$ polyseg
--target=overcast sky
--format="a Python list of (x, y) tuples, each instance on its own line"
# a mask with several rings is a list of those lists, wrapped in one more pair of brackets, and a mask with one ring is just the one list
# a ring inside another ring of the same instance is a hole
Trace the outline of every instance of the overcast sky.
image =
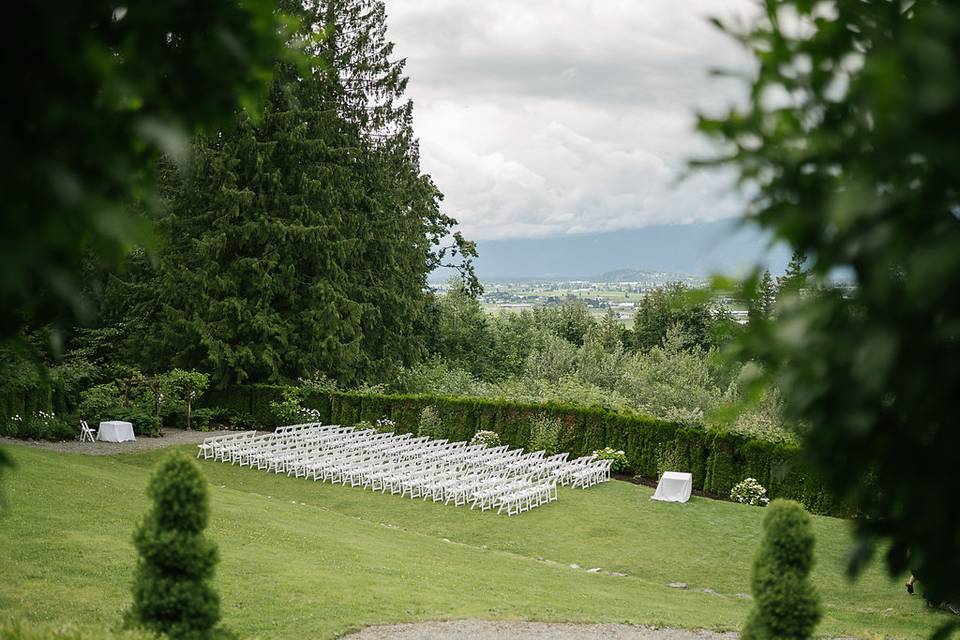
[(471, 240), (572, 234), (724, 218), (738, 213), (738, 199), (728, 194), (729, 177), (700, 175), (676, 185), (687, 159), (708, 149), (693, 129), (695, 109), (722, 108), (744, 93), (739, 83), (708, 77), (710, 67), (746, 68), (747, 62), (739, 47), (708, 24), (705, 16), (748, 16), (755, 10), (752, 0), (387, 0), (389, 37), (396, 43), (396, 56), (408, 58), (409, 92), (415, 103), (415, 130), (421, 141), (422, 165), (446, 196), (445, 211), (459, 220), (461, 229)]

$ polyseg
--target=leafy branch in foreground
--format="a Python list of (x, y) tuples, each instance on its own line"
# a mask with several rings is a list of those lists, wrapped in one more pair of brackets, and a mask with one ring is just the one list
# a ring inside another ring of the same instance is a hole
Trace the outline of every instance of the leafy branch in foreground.
[[(809, 455), (834, 491), (858, 499), (866, 516), (855, 521), (858, 544), (850, 558), (853, 572), (862, 568), (879, 542), (887, 542), (886, 564), (890, 572), (898, 575), (914, 564), (923, 574), (926, 588), (935, 600), (960, 601), (960, 500), (960, 476), (950, 473), (960, 442), (956, 421), (956, 389), (960, 388), (960, 195), (960, 67), (960, 7), (953, 3), (897, 1), (886, 2), (785, 0), (765, 3), (762, 17), (748, 29), (724, 26), (754, 57), (758, 66), (745, 109), (733, 109), (720, 118), (700, 117), (700, 130), (720, 143), (720, 157), (695, 164), (733, 166), (752, 196), (748, 218), (807, 256), (808, 279), (779, 302), (775, 321), (754, 323), (744, 344), (781, 390), (787, 415), (810, 426), (803, 435)], [(848, 277), (853, 285), (844, 291), (826, 286), (838, 272)]]

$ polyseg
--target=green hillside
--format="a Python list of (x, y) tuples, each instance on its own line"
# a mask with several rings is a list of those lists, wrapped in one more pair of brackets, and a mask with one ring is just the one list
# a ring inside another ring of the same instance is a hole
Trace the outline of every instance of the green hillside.
[[(637, 623), (721, 629), (738, 629), (748, 610), (749, 566), (758, 541), (762, 509), (695, 498), (685, 506), (650, 502), (648, 488), (615, 481), (586, 491), (561, 488), (560, 501), (514, 518), (294, 479), (207, 461), (201, 465), (211, 483), (211, 536), (220, 545), (221, 559), (217, 576), (225, 623), (246, 638), (331, 638), (365, 625), (401, 621), (465, 618)], [(0, 521), (0, 621), (21, 620), (107, 627), (116, 625), (130, 600), (129, 588), (135, 556), (130, 537), (138, 517), (146, 511), (145, 483), (161, 452), (105, 457), (77, 456), (15, 446), (8, 447), (19, 467), (4, 480), (8, 510)], [(842, 559), (848, 544), (847, 524), (841, 520), (816, 517), (817, 564), (812, 577), (823, 598), (825, 615), (820, 634), (917, 638), (944, 619), (874, 570), (853, 586), (843, 578)], [(686, 591), (668, 587), (670, 582), (687, 582)]]

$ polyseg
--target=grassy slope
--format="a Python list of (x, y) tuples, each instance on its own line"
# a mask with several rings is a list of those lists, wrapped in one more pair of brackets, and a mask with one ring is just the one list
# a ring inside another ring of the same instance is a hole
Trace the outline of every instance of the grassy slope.
[[(649, 502), (650, 489), (616, 481), (587, 491), (561, 490), (560, 501), (514, 519), (311, 482), (209, 462), (202, 464), (212, 484), (212, 533), (223, 555), (217, 577), (226, 624), (248, 637), (333, 637), (360, 626), (385, 622), (476, 617), (480, 618), (626, 622), (723, 629), (739, 628), (750, 605), (735, 594), (749, 591), (749, 565), (758, 540), (762, 509), (694, 498), (687, 506)], [(18, 469), (4, 480), (9, 509), (0, 522), (0, 619), (115, 625), (129, 600), (128, 588), (135, 557), (130, 538), (136, 519), (147, 507), (144, 489), (149, 471), (162, 452), (110, 457), (83, 457), (11, 446)], [(825, 617), (819, 633), (920, 638), (942, 620), (874, 570), (854, 585), (847, 584), (840, 568), (849, 537), (844, 521), (817, 517), (817, 563), (814, 579), (824, 601)], [(626, 578), (569, 569), (569, 563), (627, 573)], [(665, 586), (672, 581), (687, 581), (691, 589), (682, 591)]]

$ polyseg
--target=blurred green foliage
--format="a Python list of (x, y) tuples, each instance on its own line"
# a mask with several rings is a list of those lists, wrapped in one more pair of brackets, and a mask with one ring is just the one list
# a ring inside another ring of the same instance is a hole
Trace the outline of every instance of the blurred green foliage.
[[(747, 27), (718, 24), (739, 39), (758, 64), (747, 103), (719, 117), (700, 117), (700, 130), (720, 143), (719, 157), (705, 163), (734, 167), (752, 197), (748, 218), (807, 256), (808, 282), (779, 303), (776, 321), (754, 325), (746, 343), (749, 355), (758, 358), (781, 391), (787, 414), (808, 424), (805, 449), (833, 490), (858, 500), (867, 516), (856, 521), (859, 544), (851, 555), (851, 569), (860, 569), (880, 540), (888, 541), (886, 562), (891, 573), (902, 574), (910, 564), (922, 572), (926, 589), (935, 600), (960, 601), (960, 478), (952, 471), (960, 445), (960, 431), (956, 424), (956, 392), (960, 385), (960, 141), (960, 9), (957, 3), (913, 0), (860, 1), (767, 0), (760, 20)], [(829, 279), (839, 273), (853, 280), (850, 288), (829, 287)]]
[(100, 268), (115, 266), (134, 245), (152, 246), (152, 232), (143, 212), (153, 206), (155, 161), (161, 153), (178, 162), (186, 160), (188, 136), (205, 127), (216, 126), (233, 117), (238, 107), (257, 104), (268, 85), (274, 64), (283, 50), (281, 17), (270, 0), (153, 2), (137, 0), (121, 3), (93, 0), (75, 3), (18, 3), (10, 7), (9, 24), (35, 26), (9, 45), (9, 54), (2, 57), (7, 94), (0, 177), (4, 213), (0, 221), (0, 295), (5, 301), (0, 316), (0, 338), (15, 335), (26, 320), (35, 326), (55, 319), (89, 321), (93, 313), (89, 281)]

